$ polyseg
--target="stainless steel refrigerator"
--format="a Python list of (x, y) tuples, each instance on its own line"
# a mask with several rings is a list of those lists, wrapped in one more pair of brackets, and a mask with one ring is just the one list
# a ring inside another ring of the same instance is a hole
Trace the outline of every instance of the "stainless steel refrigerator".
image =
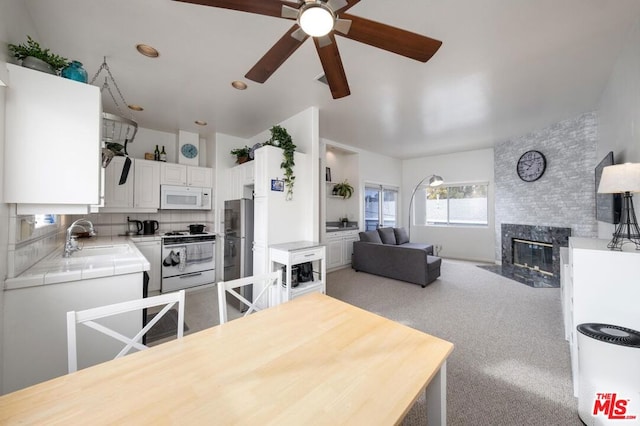
[[(253, 200), (249, 199), (225, 200), (224, 215), (224, 269), (223, 280), (227, 281), (252, 275), (253, 271), (253, 235), (254, 217)], [(227, 302), (242, 312), (248, 307), (232, 296), (227, 295)], [(252, 299), (252, 290), (250, 286), (245, 286), (240, 292), (244, 297), (251, 301)]]

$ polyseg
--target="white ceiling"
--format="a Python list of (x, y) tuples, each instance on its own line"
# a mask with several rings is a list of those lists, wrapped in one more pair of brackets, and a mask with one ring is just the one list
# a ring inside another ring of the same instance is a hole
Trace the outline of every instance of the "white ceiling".
[[(245, 80), (243, 75), (291, 27), (291, 21), (270, 17), (167, 0), (25, 0), (38, 34), (30, 34), (55, 53), (83, 62), (91, 80), (105, 57), (127, 102), (144, 106), (145, 111), (131, 113), (141, 127), (171, 132), (181, 129), (207, 135), (217, 132), (248, 138), (313, 105), (320, 109), (320, 137), (398, 158), (405, 158), (488, 147), (500, 141), (597, 108), (597, 103), (631, 27), (640, 17), (640, 0), (409, 0), (394, 2), (387, 0), (361, 0), (349, 13), (442, 40), (443, 46), (429, 62), (421, 63), (338, 36), (338, 44), (352, 95), (338, 100), (332, 99), (329, 88), (313, 79), (323, 72), (313, 44), (310, 39), (284, 63), (264, 85)], [(158, 59), (143, 58), (134, 48), (137, 43), (151, 44), (161, 52)], [(236, 91), (229, 83), (240, 78), (250, 85), (246, 91)], [(208, 121), (206, 128), (195, 126), (196, 119)], [(118, 113), (108, 102), (104, 110)]]

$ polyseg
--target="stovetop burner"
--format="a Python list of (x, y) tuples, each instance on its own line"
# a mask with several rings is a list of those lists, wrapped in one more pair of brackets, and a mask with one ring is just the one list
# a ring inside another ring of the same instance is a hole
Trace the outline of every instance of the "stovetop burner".
[(210, 235), (210, 233), (206, 232), (199, 232), (179, 231), (169, 231), (171, 232), (167, 232), (162, 236), (180, 236), (199, 235)]

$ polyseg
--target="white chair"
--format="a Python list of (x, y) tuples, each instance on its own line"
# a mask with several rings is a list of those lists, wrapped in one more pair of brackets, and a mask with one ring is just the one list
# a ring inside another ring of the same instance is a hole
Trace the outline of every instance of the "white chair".
[[(182, 338), (184, 331), (184, 310), (185, 290), (141, 299), (133, 300), (84, 310), (67, 312), (68, 368), (69, 373), (77, 371), (77, 357), (76, 324), (83, 324), (107, 335), (125, 344), (124, 348), (113, 359), (124, 356), (133, 348), (140, 350), (148, 349), (148, 347), (140, 342), (144, 335), (177, 303), (178, 316), (177, 331), (177, 338)], [(127, 337), (101, 324), (94, 322), (94, 320), (133, 311), (140, 311), (144, 309), (164, 305), (161, 311), (150, 321), (132, 338)]]
[[(268, 295), (267, 302), (267, 306), (280, 303), (280, 298), (282, 282), (282, 274), (280, 270), (266, 274), (257, 276), (252, 276), (224, 282), (217, 282), (220, 324), (227, 323), (227, 310), (226, 293), (230, 294), (249, 307), (244, 314), (245, 317), (254, 311), (262, 310), (257, 305), (263, 296)], [(235, 290), (240, 287), (248, 286), (258, 284), (263, 288), (256, 297), (255, 292), (256, 286), (254, 286), (254, 295), (252, 303)]]

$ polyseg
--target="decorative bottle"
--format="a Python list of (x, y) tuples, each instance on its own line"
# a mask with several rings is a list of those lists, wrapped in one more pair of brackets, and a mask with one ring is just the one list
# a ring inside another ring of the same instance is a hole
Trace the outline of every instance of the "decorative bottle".
[(155, 146), (154, 155), (154, 159), (155, 161), (159, 161), (160, 159), (160, 152), (158, 146), (158, 145)]
[(165, 147), (163, 145), (162, 150), (160, 153), (160, 161), (165, 162), (167, 161), (167, 156), (165, 151)]
[(84, 83), (87, 83), (88, 79), (87, 73), (83, 66), (81, 62), (73, 60), (66, 67), (62, 69), (61, 74), (62, 77)]

